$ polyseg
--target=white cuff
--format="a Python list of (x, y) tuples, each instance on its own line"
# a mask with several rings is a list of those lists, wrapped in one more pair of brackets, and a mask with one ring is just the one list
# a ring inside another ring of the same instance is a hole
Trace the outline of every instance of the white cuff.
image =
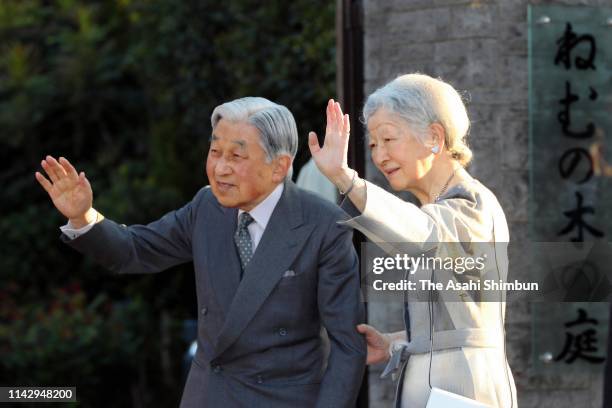
[(61, 232), (67, 236), (72, 240), (88, 232), (95, 224), (97, 219), (83, 227), (79, 228), (74, 228), (72, 224), (68, 221), (66, 225), (60, 227)]

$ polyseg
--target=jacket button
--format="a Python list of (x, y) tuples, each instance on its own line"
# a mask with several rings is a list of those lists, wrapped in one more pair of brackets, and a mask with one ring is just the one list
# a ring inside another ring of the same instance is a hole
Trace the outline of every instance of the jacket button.
[(262, 384), (264, 382), (262, 377), (263, 376), (259, 375), (257, 377), (257, 382), (258, 384)]
[(287, 333), (287, 329), (283, 328), (280, 328), (278, 332), (280, 336), (285, 336), (289, 333)]
[(201, 310), (201, 314), (204, 316), (207, 315), (208, 309), (205, 307), (204, 306)]

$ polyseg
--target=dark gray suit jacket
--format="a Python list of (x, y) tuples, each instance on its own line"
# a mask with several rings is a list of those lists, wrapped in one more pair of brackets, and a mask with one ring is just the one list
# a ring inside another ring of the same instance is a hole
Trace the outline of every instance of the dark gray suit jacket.
[[(363, 321), (364, 315), (360, 295), (358, 260), (351, 241), (352, 231), (335, 222), (346, 217), (339, 208), (297, 187), (291, 182), (286, 182), (284, 190), (242, 280), (239, 279), (240, 265), (233, 239), (237, 221), (237, 210), (221, 207), (209, 188), (202, 188), (190, 203), (148, 225), (123, 226), (107, 220), (98, 223), (87, 233), (73, 240), (62, 239), (76, 249), (90, 256), (117, 273), (154, 273), (188, 261), (194, 262), (198, 307), (198, 349), (187, 379), (180, 408), (283, 407), (354, 407), (365, 367), (366, 345), (354, 327)], [(325, 369), (324, 350), (320, 333), (321, 326), (326, 327), (330, 340), (330, 355)]]

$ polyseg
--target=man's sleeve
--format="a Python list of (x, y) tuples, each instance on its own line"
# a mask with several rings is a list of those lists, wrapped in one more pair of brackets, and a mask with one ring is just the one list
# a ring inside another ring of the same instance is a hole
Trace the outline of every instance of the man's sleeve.
[(328, 333), (330, 341), (330, 351), (327, 368), (323, 378), (316, 407), (354, 408), (361, 385), (365, 367), (367, 349), (363, 336), (357, 332), (356, 326), (365, 321), (364, 305), (361, 300), (360, 285), (359, 262), (352, 243), (352, 230), (333, 222), (325, 236), (319, 263), (318, 304), (322, 321)]
[(61, 232), (69, 238), (74, 239), (88, 232), (95, 225), (97, 220), (95, 220), (80, 228), (75, 228), (69, 220), (64, 226), (60, 226)]
[(93, 226), (88, 232), (73, 239), (61, 234), (62, 241), (78, 251), (93, 258), (99, 263), (114, 272), (121, 273), (154, 273), (182, 263), (192, 261), (192, 233), (195, 216), (203, 191), (201, 190), (191, 202), (179, 209), (168, 213), (158, 220), (146, 225), (120, 225), (111, 220), (105, 219)]

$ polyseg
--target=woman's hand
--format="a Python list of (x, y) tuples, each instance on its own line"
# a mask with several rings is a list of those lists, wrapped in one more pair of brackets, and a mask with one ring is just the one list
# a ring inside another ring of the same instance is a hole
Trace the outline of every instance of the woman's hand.
[(357, 331), (365, 336), (365, 338), (367, 345), (367, 358), (366, 365), (374, 364), (386, 362), (389, 358), (389, 349), (391, 342), (390, 338), (388, 335), (381, 333), (373, 327), (366, 324), (361, 324), (357, 326)]
[(318, 168), (331, 182), (340, 187), (344, 187), (347, 183), (346, 178), (350, 184), (353, 173), (348, 167), (347, 160), (350, 125), (348, 114), (343, 114), (340, 104), (332, 99), (329, 99), (326, 111), (327, 119), (326, 132), (323, 147), (319, 146), (317, 135), (313, 132), (309, 132), (309, 146), (311, 154)]
[(39, 172), (35, 173), (36, 178), (40, 185), (46, 190), (55, 206), (72, 224), (76, 229), (86, 225), (91, 222), (92, 215), (95, 216), (95, 212), (92, 208), (93, 194), (91, 186), (83, 171), (79, 174), (67, 159), (60, 157), (58, 162), (53, 156), (48, 156), (41, 163), (49, 179), (45, 177)]

